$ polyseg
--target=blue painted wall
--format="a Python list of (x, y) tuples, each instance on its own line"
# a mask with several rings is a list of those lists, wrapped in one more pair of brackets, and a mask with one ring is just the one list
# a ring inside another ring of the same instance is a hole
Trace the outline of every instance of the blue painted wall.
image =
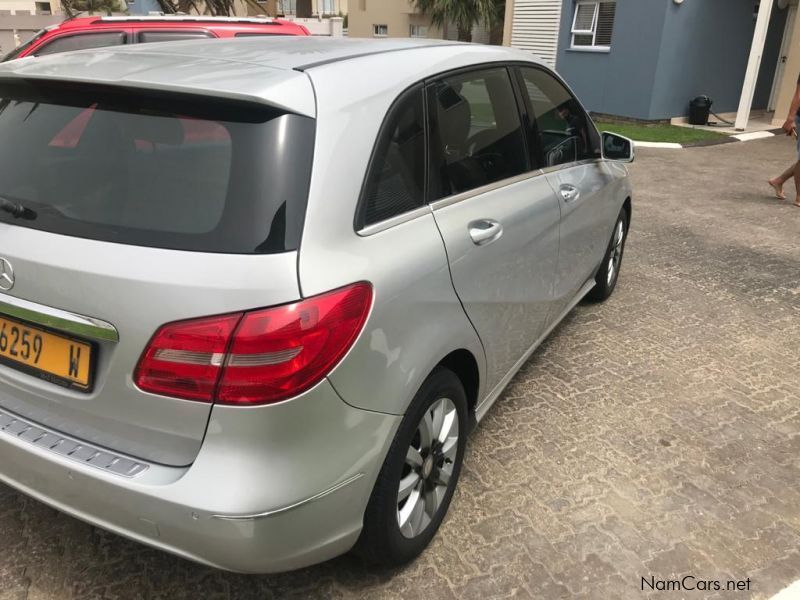
[(557, 61), (557, 70), (567, 81), (587, 108), (591, 111), (644, 119), (652, 118), (650, 110), (666, 10), (666, 0), (618, 0), (610, 53), (598, 53), (570, 49), (572, 21), (576, 4), (574, 0), (564, 0)]
[[(643, 119), (664, 119), (687, 114), (689, 99), (704, 93), (714, 99), (714, 109), (719, 112), (733, 111), (737, 108), (754, 29), (754, 0), (688, 0), (679, 6), (668, 0), (618, 0), (610, 53), (595, 53), (570, 49), (571, 41), (570, 29), (576, 0), (564, 0), (557, 67), (590, 111)], [(787, 12), (776, 9), (773, 14), (753, 108), (766, 108)]]

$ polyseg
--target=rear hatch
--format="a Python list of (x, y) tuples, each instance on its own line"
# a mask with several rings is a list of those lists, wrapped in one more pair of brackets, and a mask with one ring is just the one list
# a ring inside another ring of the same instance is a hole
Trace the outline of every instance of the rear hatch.
[(314, 134), (314, 119), (253, 102), (43, 80), (0, 79), (0, 408), (71, 436), (133, 456), (168, 465), (190, 465), (201, 446), (212, 403), (178, 399), (142, 392), (133, 382), (134, 368), (152, 336), (161, 325), (174, 321), (285, 303), (297, 299), (296, 253), (305, 212)]

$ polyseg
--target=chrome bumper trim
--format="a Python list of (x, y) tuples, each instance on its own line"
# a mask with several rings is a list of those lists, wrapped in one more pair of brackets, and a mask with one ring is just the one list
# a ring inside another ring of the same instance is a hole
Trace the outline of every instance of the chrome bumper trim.
[(77, 336), (115, 342), (119, 342), (119, 334), (114, 326), (104, 321), (40, 304), (5, 294), (0, 294), (0, 313), (46, 327), (63, 331)]
[(361, 472), (354, 475), (315, 495), (290, 505), (259, 513), (244, 515), (212, 515), (212, 518), (233, 521), (252, 520), (272, 517), (295, 509), (325, 497), (341, 489), (363, 477), (365, 473)]
[(25, 441), (32, 445), (77, 462), (103, 471), (115, 475), (127, 478), (132, 478), (146, 471), (149, 465), (110, 452), (34, 424), (13, 414), (0, 409), (0, 440), (5, 435)]

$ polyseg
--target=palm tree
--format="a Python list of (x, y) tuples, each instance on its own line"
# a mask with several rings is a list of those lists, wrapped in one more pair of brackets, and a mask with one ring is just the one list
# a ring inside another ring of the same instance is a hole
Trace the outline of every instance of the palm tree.
[(455, 24), (458, 31), (458, 40), (468, 42), (472, 40), (471, 30), (475, 24), (483, 23), (490, 27), (497, 23), (499, 16), (498, 4), (497, 0), (413, 0), (417, 9), (429, 16), (433, 25), (443, 29), (449, 23)]
[(505, 19), (505, 14), (506, 4), (505, 0), (494, 0), (495, 8), (496, 11), (494, 23), (491, 24), (490, 31), (490, 39), (489, 43), (493, 45), (503, 45), (503, 39)]

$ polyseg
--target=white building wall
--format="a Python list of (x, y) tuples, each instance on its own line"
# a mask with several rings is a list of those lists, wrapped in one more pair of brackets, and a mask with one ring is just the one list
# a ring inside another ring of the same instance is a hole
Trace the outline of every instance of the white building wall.
[(555, 67), (558, 45), (558, 38), (562, 8), (562, 0), (514, 0), (513, 9), (511, 40), (511, 46), (532, 52), (538, 56), (551, 67)]
[(298, 18), (291, 16), (285, 16), (286, 19), (306, 27), (312, 35), (318, 36), (343, 37), (343, 18), (339, 17), (323, 18)]
[[(37, 4), (36, 0), (0, 0), (0, 11), (5, 11), (36, 14)], [(48, 1), (50, 0), (40, 0), (44, 3), (50, 4), (50, 13), (55, 14), (61, 12), (58, 0)]]
[[(480, 23), (474, 25), (471, 32), (472, 36), (472, 43), (489, 44), (490, 40), (490, 29), (484, 24)], [(452, 23), (448, 23), (445, 28), (443, 36), (443, 39), (451, 41), (458, 41), (458, 30), (456, 25)]]

